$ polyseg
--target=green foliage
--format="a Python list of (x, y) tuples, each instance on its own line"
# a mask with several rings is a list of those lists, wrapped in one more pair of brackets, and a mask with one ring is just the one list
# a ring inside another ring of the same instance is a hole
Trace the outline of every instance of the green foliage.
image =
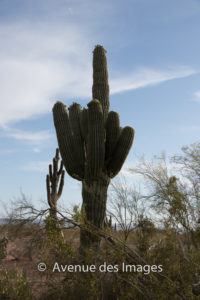
[(141, 254), (147, 253), (151, 243), (151, 239), (155, 231), (155, 227), (153, 223), (146, 217), (140, 216), (138, 221), (137, 230), (136, 228), (137, 242), (137, 246)]
[(61, 230), (60, 226), (61, 227), (63, 223), (64, 222), (61, 222), (57, 220), (56, 220), (50, 216), (46, 217), (44, 221), (45, 224), (45, 228), (48, 238), (52, 240), (56, 238), (60, 238)]
[[(102, 246), (101, 250), (97, 253), (92, 249), (87, 250), (86, 257), (84, 265), (96, 265), (96, 272), (64, 272), (64, 280), (58, 282), (55, 278), (51, 278), (50, 285), (47, 291), (41, 295), (41, 299), (63, 299), (74, 300), (79, 299), (86, 300), (107, 299), (124, 300), (122, 299), (133, 300), (138, 299), (142, 300), (149, 299), (160, 300), (177, 299), (196, 300), (200, 299), (195, 283), (194, 274), (200, 275), (200, 256), (199, 251), (192, 249), (183, 253), (182, 245), (179, 241), (180, 238), (185, 247), (185, 237), (173, 231), (163, 232), (157, 232), (153, 228), (154, 247), (145, 251), (141, 250), (137, 246), (133, 252), (123, 248), (117, 243), (114, 247), (106, 242)], [(122, 272), (122, 263), (129, 265), (142, 266), (144, 270)], [(114, 266), (118, 266), (117, 272), (107, 270), (99, 272), (99, 265)], [(152, 227), (146, 219), (142, 226), (143, 233), (147, 236)], [(153, 265), (162, 266), (162, 272), (153, 272), (150, 267)], [(76, 256), (75, 262), (72, 258), (71, 263), (81, 265), (83, 264), (81, 258)]]
[[(141, 300), (149, 299), (160, 300), (176, 299), (193, 300), (200, 300), (200, 245), (199, 206), (200, 192), (197, 179), (198, 175), (198, 170), (194, 170), (194, 166), (199, 167), (199, 164), (192, 164), (192, 169), (190, 170), (191, 165), (187, 165), (187, 172), (185, 173), (188, 185), (184, 182), (183, 172), (179, 178), (176, 171), (176, 176), (169, 174), (166, 164), (161, 162), (157, 165), (150, 165), (144, 164), (142, 169), (140, 165), (140, 174), (145, 174), (150, 184), (149, 194), (144, 197), (145, 201), (149, 201), (149, 208), (153, 209), (162, 224), (162, 230), (155, 227), (154, 222), (144, 214), (144, 210), (140, 215), (138, 210), (137, 225), (135, 230), (130, 231), (127, 243), (123, 243), (120, 239), (121, 234), (110, 229), (107, 233), (113, 238), (111, 243), (109, 238), (106, 238), (98, 252), (93, 249), (86, 251), (84, 264), (95, 264), (97, 272), (93, 273), (66, 273), (66, 279), (58, 286), (54, 287), (46, 299), (76, 299), (80, 298), (84, 300), (89, 299)], [(98, 265), (104, 264), (118, 267), (118, 272), (98, 272)], [(122, 197), (126, 207), (128, 204), (129, 194), (125, 187), (122, 194), (118, 189), (118, 195)], [(123, 263), (132, 266), (139, 266), (138, 270), (123, 272), (121, 267)], [(74, 213), (79, 221), (81, 214), (78, 209), (74, 209)], [(160, 271), (154, 272), (150, 266), (160, 266)], [(191, 159), (197, 159), (192, 150), (189, 162), (191, 163)], [(82, 264), (81, 257), (76, 257), (76, 264)], [(182, 162), (185, 162), (184, 157), (182, 157)], [(56, 298), (51, 298), (52, 293), (56, 293), (52, 296)], [(194, 178), (194, 171), (197, 177)], [(189, 154), (187, 150), (187, 159)], [(63, 291), (59, 294), (59, 290)]]
[(14, 300), (12, 299), (21, 300), (29, 300), (33, 299), (31, 295), (30, 288), (28, 283), (26, 279), (20, 271), (16, 269), (12, 269), (12, 271), (5, 269), (1, 268), (0, 277), (0, 299), (3, 300)]
[(45, 219), (45, 236), (42, 236), (37, 240), (40, 250), (39, 256), (41, 261), (44, 261), (47, 265), (51, 265), (53, 260), (55, 259), (55, 261), (60, 261), (60, 259), (66, 259), (70, 254), (70, 257), (73, 256), (73, 252), (72, 248), (69, 243), (66, 242), (63, 235), (62, 236), (60, 226), (64, 224), (60, 223), (58, 227), (58, 220), (55, 225), (55, 219), (54, 219), (49, 216)]

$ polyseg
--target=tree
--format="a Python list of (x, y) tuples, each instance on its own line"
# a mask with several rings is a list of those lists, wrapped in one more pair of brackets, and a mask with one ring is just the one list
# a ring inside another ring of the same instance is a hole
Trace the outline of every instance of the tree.
[(191, 219), (195, 227), (199, 227), (200, 219), (200, 142), (197, 142), (190, 145), (191, 146), (186, 146), (182, 147), (182, 152), (184, 152), (180, 155), (177, 155), (172, 157), (172, 162), (173, 162), (179, 167), (181, 175), (182, 176), (184, 177), (187, 184), (187, 194), (190, 201), (190, 205), (191, 205), (190, 209)]
[(109, 205), (108, 212), (116, 222), (119, 229), (121, 229), (123, 233), (123, 237), (125, 244), (128, 238), (128, 237), (133, 230), (138, 226), (139, 220), (144, 214), (145, 209), (142, 202), (143, 199), (140, 193), (131, 187), (127, 182), (126, 178), (124, 176), (120, 176), (116, 181), (111, 183), (111, 191), (109, 199)]
[(150, 163), (143, 158), (135, 169), (130, 169), (130, 171), (142, 175), (145, 180), (146, 186), (146, 192), (145, 196), (147, 201), (150, 203), (156, 214), (160, 216), (160, 220), (165, 227), (166, 228), (172, 228), (176, 231), (181, 231), (187, 233), (196, 248), (198, 240), (195, 233), (199, 230), (200, 198), (200, 182), (199, 161), (200, 163), (199, 153), (200, 143), (195, 143), (188, 147), (188, 146), (182, 148), (184, 154), (175, 156), (170, 159), (170, 163), (167, 162), (165, 155), (161, 155), (160, 157), (155, 157)]

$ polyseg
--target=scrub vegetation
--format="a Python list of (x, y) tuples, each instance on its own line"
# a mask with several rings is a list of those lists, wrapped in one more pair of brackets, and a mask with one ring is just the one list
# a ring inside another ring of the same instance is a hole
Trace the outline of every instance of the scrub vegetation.
[[(135, 168), (130, 166), (129, 171), (133, 176), (131, 182), (122, 177), (111, 181), (120, 171), (132, 145), (134, 137), (134, 129), (128, 126), (121, 129), (118, 112), (109, 111), (109, 91), (106, 52), (102, 46), (96, 45), (93, 54), (93, 77), (92, 100), (88, 104), (88, 108), (81, 108), (79, 104), (73, 103), (69, 108), (69, 113), (63, 103), (57, 102), (53, 108), (53, 114), (59, 148), (49, 167), (49, 173), (46, 177), (47, 198), (45, 209), (37, 209), (23, 193), (13, 204), (12, 209), (8, 210), (7, 222), (0, 226), (1, 239), (0, 244), (0, 299), (75, 300), (141, 300), (145, 299), (154, 300), (192, 300), (200, 299), (200, 141), (182, 148), (182, 152), (169, 160), (163, 155), (156, 157), (150, 162), (142, 158)], [(65, 175), (64, 166), (68, 175), (82, 182), (82, 207), (74, 206), (72, 210), (58, 206), (64, 185)], [(62, 159), (59, 166), (59, 152)], [(109, 183), (111, 188), (108, 194)]]

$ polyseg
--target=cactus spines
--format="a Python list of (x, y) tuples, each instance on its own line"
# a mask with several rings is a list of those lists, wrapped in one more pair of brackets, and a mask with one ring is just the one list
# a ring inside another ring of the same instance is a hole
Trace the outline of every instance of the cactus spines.
[(57, 214), (56, 216), (57, 206), (57, 202), (61, 195), (63, 190), (64, 182), (65, 172), (63, 168), (64, 166), (62, 161), (61, 161), (59, 169), (58, 170), (59, 154), (59, 150), (57, 147), (55, 156), (53, 159), (53, 167), (52, 169), (52, 164), (49, 165), (49, 173), (46, 177), (46, 178), (47, 200), (50, 207), (50, 217), (51, 217), (55, 220), (57, 220)]
[[(57, 102), (53, 108), (54, 122), (56, 130), (59, 147), (64, 165), (68, 174), (74, 178), (82, 181), (82, 195), (86, 221), (90, 222), (98, 228), (103, 228), (106, 213), (107, 191), (110, 181), (120, 170), (127, 156), (133, 142), (134, 134), (134, 130), (130, 127), (121, 128), (118, 113), (113, 111), (109, 112), (109, 90), (106, 52), (102, 46), (97, 45), (93, 52), (93, 76), (92, 99), (88, 104), (88, 109), (82, 108), (75, 102), (69, 109), (69, 117), (64, 104)], [(80, 236), (81, 246), (82, 250), (91, 246), (98, 247), (100, 242), (99, 238), (83, 229), (81, 229)]]

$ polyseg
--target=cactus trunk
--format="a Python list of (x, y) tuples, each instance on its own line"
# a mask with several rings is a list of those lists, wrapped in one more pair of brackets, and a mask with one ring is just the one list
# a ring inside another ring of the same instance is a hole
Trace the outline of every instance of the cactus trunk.
[[(101, 229), (103, 228), (106, 211), (107, 193), (108, 188), (110, 180), (108, 176), (102, 176), (99, 180), (88, 182), (85, 179), (82, 183), (82, 196), (83, 202), (82, 207), (85, 212), (85, 217), (88, 222), (94, 225), (94, 229)], [(81, 233), (80, 237), (81, 247), (85, 249), (92, 247), (98, 248), (100, 240), (96, 235), (81, 228)]]
[(56, 224), (57, 220), (57, 204), (55, 210), (54, 208), (50, 208), (49, 213), (50, 219), (51, 217), (53, 221), (54, 220)]

